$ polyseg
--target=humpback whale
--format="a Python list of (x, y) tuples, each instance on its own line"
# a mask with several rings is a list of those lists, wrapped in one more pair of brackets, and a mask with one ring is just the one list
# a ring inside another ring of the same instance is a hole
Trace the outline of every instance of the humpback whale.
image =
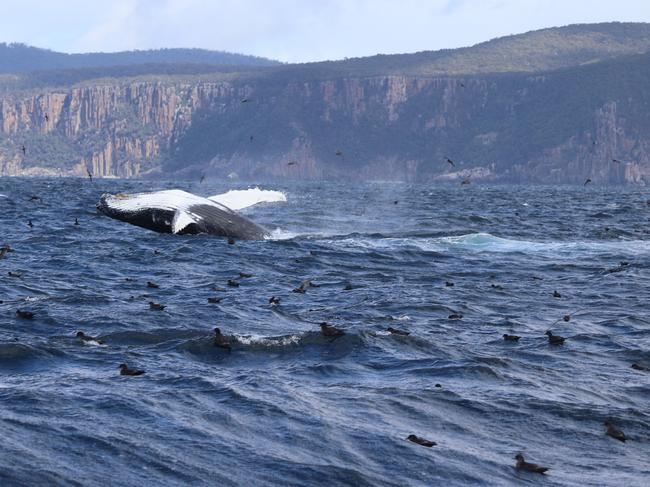
[(232, 238), (250, 240), (263, 239), (269, 235), (267, 230), (226, 206), (212, 199), (199, 196), (180, 190), (163, 190), (161, 191), (126, 194), (120, 193), (114, 195), (106, 193), (102, 195), (97, 205), (97, 209), (109, 217), (162, 233), (181, 234), (179, 235), (206, 233)]

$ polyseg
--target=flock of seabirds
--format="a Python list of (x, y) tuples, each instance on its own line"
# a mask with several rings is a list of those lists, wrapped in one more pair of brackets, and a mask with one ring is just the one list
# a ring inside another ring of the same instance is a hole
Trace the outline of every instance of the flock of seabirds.
[[(515, 469), (544, 475), (550, 468), (526, 461), (522, 454), (518, 453), (515, 457)], [(345, 330), (324, 322), (320, 324), (321, 335), (334, 341), (345, 334)], [(625, 443), (629, 439), (623, 431), (610, 421), (604, 421), (605, 435)], [(218, 348), (232, 351), (231, 338), (225, 335), (218, 327), (214, 329), (213, 345)], [(133, 377), (145, 375), (145, 370), (130, 367), (123, 363), (118, 366), (120, 375)], [(429, 448), (436, 446), (436, 442), (411, 434), (405, 439), (411, 442)], [(550, 346), (562, 346), (567, 338), (555, 334), (550, 330), (545, 332)], [(88, 335), (82, 331), (78, 331), (75, 336), (82, 342), (103, 345), (104, 341), (96, 337)], [(307, 279), (291, 292), (303, 294), (310, 288), (320, 286)], [(239, 279), (252, 278), (252, 274), (240, 272), (238, 278), (227, 280), (228, 287), (239, 287)], [(18, 318), (30, 320), (36, 316), (32, 311), (17, 309), (15, 313)], [(410, 332), (389, 326), (386, 331), (395, 335), (408, 336)], [(4, 259), (6, 254), (14, 250), (10, 245), (6, 244), (0, 247), (0, 260)], [(505, 342), (518, 342), (521, 336), (503, 333), (502, 337)], [(165, 304), (149, 301), (149, 309), (161, 311), (165, 309)], [(628, 262), (621, 262), (619, 266), (606, 270), (610, 273), (619, 272), (628, 267)], [(630, 367), (640, 372), (650, 372), (650, 368), (634, 363)], [(270, 306), (278, 306), (281, 302), (280, 298), (273, 296), (268, 301)], [(452, 320), (459, 320), (463, 318), (462, 313), (452, 313), (447, 317)], [(222, 300), (217, 297), (207, 297), (208, 303), (217, 304)], [(21, 273), (9, 271), (7, 276), (21, 278)], [(147, 281), (147, 288), (160, 288), (155, 282)], [(461, 186), (470, 184), (470, 178), (465, 178), (460, 181)], [(571, 319), (571, 315), (567, 314), (560, 319), (568, 323)], [(39, 196), (32, 196), (29, 201), (36, 202), (42, 201)], [(451, 167), (455, 167), (455, 162), (449, 158), (444, 158)], [(92, 182), (94, 175), (87, 169), (88, 178)], [(554, 290), (553, 298), (561, 298), (561, 294)], [(447, 281), (444, 286), (453, 287), (455, 283)], [(289, 161), (288, 166), (296, 165), (298, 161)], [(343, 152), (337, 149), (336, 156), (343, 156)], [(76, 217), (73, 225), (80, 226), (79, 221)], [(30, 219), (27, 224), (31, 229), (34, 225)], [(228, 244), (234, 244), (235, 240), (229, 237)], [(200, 177), (200, 184), (205, 180), (205, 174)], [(25, 156), (26, 148), (23, 144), (21, 149)], [(615, 163), (621, 163), (620, 159), (611, 159)], [(587, 178), (584, 185), (591, 183), (591, 179)], [(344, 290), (353, 289), (349, 283)], [(214, 291), (222, 291), (225, 289), (216, 287)], [(249, 99), (242, 99), (241, 103), (247, 103)], [(491, 284), (492, 287), (501, 288), (499, 285)], [(442, 387), (439, 383), (434, 387)], [(253, 142), (253, 135), (249, 139)], [(650, 198), (646, 203), (650, 205)]]

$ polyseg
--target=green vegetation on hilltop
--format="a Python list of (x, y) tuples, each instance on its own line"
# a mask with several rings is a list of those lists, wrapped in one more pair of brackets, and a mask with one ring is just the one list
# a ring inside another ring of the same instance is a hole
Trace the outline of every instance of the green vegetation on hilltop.
[(96, 53), (68, 54), (30, 46), (19, 43), (0, 43), (0, 73), (24, 73), (37, 71), (94, 68), (116, 66), (127, 66), (148, 64), (155, 65), (163, 63), (180, 64), (194, 63), (208, 65), (249, 66), (268, 66), (280, 64), (279, 62), (260, 57), (201, 49), (187, 49), (177, 48), (171, 49), (139, 50), (110, 53)]

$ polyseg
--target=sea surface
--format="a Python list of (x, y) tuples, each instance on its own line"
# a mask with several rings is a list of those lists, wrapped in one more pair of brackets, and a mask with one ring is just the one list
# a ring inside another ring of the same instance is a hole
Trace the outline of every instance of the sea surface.
[[(242, 183), (0, 178), (0, 243), (14, 247), (0, 262), (0, 485), (138, 485), (509, 486), (650, 486), (650, 373), (631, 369), (633, 363), (650, 367), (650, 190), (636, 187), (563, 187), (308, 183), (260, 185), (286, 194), (287, 202), (256, 205), (242, 212), (273, 232), (271, 240), (228, 243), (223, 237), (162, 235), (99, 215), (94, 207), (101, 194), (175, 188), (206, 196), (255, 186)], [(552, 469), (544, 476), (514, 470), (516, 453)], [(620, 427), (630, 439), (625, 444), (604, 435), (606, 419)], [(212, 346), (215, 326), (232, 338), (232, 352)], [(345, 335), (334, 340), (320, 335), (321, 321), (345, 329)], [(119, 376), (120, 362), (147, 371), (140, 377)], [(411, 433), (438, 443), (430, 449), (405, 440)], [(74, 337), (78, 330), (100, 338), (105, 344), (87, 344)], [(565, 345), (549, 345), (545, 331), (567, 337)], [(318, 284), (302, 294), (291, 292), (307, 278)], [(35, 312), (33, 320), (17, 318), (16, 309)], [(519, 343), (503, 342), (503, 333), (521, 335)], [(389, 334), (388, 326), (411, 332), (407, 337)], [(163, 311), (149, 310), (149, 300), (167, 305)], [(269, 306), (271, 295), (281, 298), (280, 306)], [(222, 297), (220, 304), (208, 304), (207, 297)], [(238, 279), (240, 287), (227, 287), (228, 279)]]

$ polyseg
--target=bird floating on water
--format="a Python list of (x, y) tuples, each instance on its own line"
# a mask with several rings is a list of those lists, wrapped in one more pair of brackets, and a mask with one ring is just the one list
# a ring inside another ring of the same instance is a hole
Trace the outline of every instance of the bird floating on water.
[(432, 441), (419, 437), (413, 434), (412, 434), (405, 438), (409, 441), (425, 447), (432, 447), (436, 445), (436, 443)]
[(504, 341), (518, 341), (520, 338), (520, 336), (507, 334), (503, 334), (503, 337)]
[(133, 369), (129, 368), (126, 364), (122, 363), (124, 364), (120, 364), (118, 368), (120, 369), (120, 375), (129, 376), (137, 376), (145, 374), (145, 371), (140, 369)]
[(538, 464), (526, 462), (522, 454), (520, 453), (515, 456), (516, 461), (516, 469), (535, 473), (544, 474), (549, 470), (549, 468), (540, 466)]
[(320, 325), (321, 331), (322, 334), (327, 337), (338, 337), (344, 335), (345, 333), (344, 331), (332, 325), (327, 324), (326, 322), (322, 322)]
[(22, 310), (18, 309), (17, 311), (16, 309), (16, 314), (19, 318), (26, 319), (33, 319), (35, 315), (33, 312), (29, 311)]
[(213, 343), (215, 347), (227, 349), (229, 352), (231, 349), (231, 345), (229, 340), (226, 336), (222, 334), (220, 328), (216, 327), (214, 330), (215, 335), (214, 338), (214, 343)]
[(549, 330), (544, 333), (548, 336), (548, 342), (553, 345), (560, 345), (564, 343), (565, 342), (565, 338), (561, 336), (557, 335), (555, 335)]
[(101, 340), (95, 337), (87, 335), (83, 332), (79, 330), (76, 334), (76, 337), (85, 342), (95, 342), (99, 344), (104, 344), (104, 341)]
[(149, 303), (150, 309), (155, 310), (164, 310), (166, 307), (166, 305), (153, 302), (154, 301), (150, 301)]
[(386, 331), (390, 332), (392, 334), (404, 336), (406, 336), (410, 335), (410, 332), (403, 330), (391, 327), (388, 327)]
[(627, 438), (623, 431), (618, 428), (611, 423), (605, 420), (604, 425), (606, 428), (606, 435), (616, 439), (622, 442), (626, 442)]

